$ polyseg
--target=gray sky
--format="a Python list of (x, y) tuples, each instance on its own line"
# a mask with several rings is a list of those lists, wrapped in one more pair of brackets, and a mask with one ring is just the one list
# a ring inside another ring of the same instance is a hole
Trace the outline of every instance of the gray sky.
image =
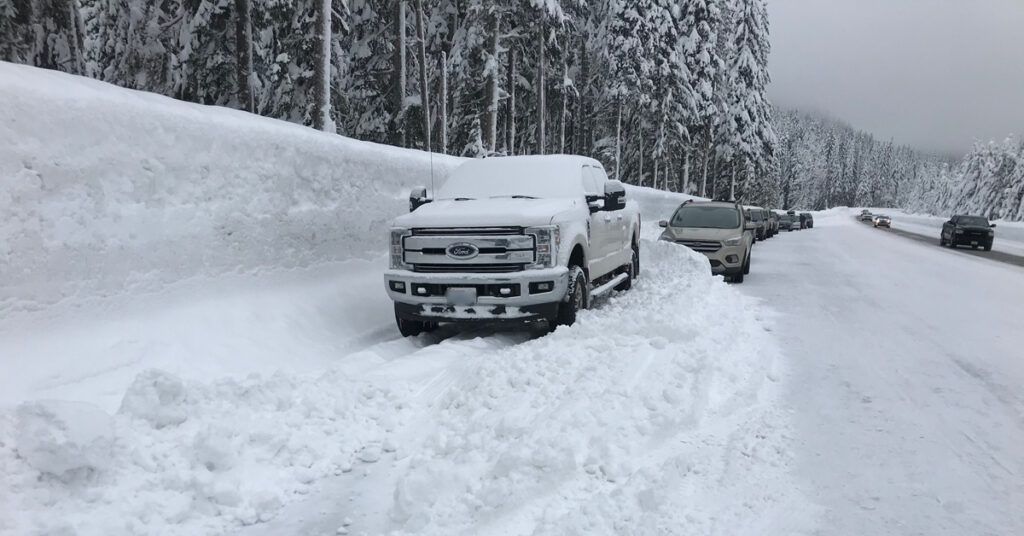
[(891, 138), (927, 151), (963, 154), (977, 140), (1003, 139), (1011, 133), (1024, 138), (1024, 0), (768, 0), (772, 46), (769, 67), (773, 80), (768, 93), (777, 105), (822, 111), (885, 139)]

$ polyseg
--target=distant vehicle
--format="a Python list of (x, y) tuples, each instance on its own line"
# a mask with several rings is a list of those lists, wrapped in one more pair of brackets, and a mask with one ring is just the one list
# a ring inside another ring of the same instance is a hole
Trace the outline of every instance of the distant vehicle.
[(778, 234), (780, 230), (780, 222), (779, 215), (775, 211), (771, 210), (767, 210), (768, 218), (771, 228), (770, 236), (774, 236)]
[(875, 228), (882, 227), (890, 228), (891, 220), (890, 216), (884, 215), (876, 215), (873, 220), (873, 224)]
[(410, 193), (410, 213), (394, 219), (390, 233), (390, 267), (384, 274), (385, 289), (392, 300), (399, 332), (406, 337), (435, 329), (439, 323), (508, 322), (546, 321), (549, 327), (573, 324), (579, 311), (589, 306), (591, 297), (612, 289), (628, 290), (639, 271), (639, 213), (637, 203), (628, 200), (622, 183), (609, 179), (600, 162), (586, 157), (561, 155), (501, 157), (469, 160), (454, 170), (432, 200), (422, 186)]
[(796, 230), (800, 230), (800, 223), (799, 219), (793, 215), (787, 214), (780, 216), (780, 228), (788, 231), (789, 232)]
[(986, 251), (991, 251), (994, 239), (994, 232), (995, 224), (990, 224), (987, 218), (979, 216), (961, 215), (954, 215), (951, 219), (943, 224), (940, 236), (940, 245), (947, 245), (953, 248), (963, 245), (970, 245), (974, 250), (981, 246)]
[(799, 217), (801, 222), (802, 228), (808, 229), (813, 228), (813, 215), (809, 213), (801, 213)]
[(756, 225), (745, 217), (746, 211), (737, 203), (714, 201), (688, 201), (679, 207), (670, 220), (658, 223), (665, 229), (659, 240), (670, 241), (690, 248), (707, 256), (709, 260), (712, 273), (724, 275), (726, 279), (736, 283), (742, 283), (745, 275), (749, 273)]
[(768, 226), (763, 209), (759, 207), (755, 207), (745, 207), (745, 211), (750, 221), (754, 223), (755, 227), (755, 240), (762, 241), (767, 239)]
[(870, 211), (866, 210), (862, 210), (861, 214), (858, 216), (858, 220), (861, 221), (872, 221), (873, 217), (873, 215)]

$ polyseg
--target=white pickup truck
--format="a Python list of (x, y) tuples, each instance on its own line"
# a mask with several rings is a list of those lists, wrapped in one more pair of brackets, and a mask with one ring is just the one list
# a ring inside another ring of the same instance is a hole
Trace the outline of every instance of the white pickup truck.
[(395, 219), (390, 234), (390, 267), (384, 275), (386, 289), (394, 304), (396, 321), (402, 336), (414, 336), (446, 323), (546, 321), (551, 328), (574, 323), (578, 311), (587, 307), (593, 297), (613, 289), (628, 290), (639, 271), (640, 216), (636, 203), (628, 200), (621, 182), (609, 180), (600, 162), (581, 156), (556, 155), (501, 157), (471, 160), (458, 167), (430, 200), (424, 188), (415, 188), (410, 196), (410, 213)]

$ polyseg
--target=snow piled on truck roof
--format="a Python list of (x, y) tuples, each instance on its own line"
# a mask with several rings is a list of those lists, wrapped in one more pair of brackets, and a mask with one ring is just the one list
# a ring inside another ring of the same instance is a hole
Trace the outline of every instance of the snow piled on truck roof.
[(599, 162), (591, 158), (572, 155), (531, 155), (526, 156), (494, 157), (467, 161), (454, 170), (448, 180), (437, 192), (437, 199), (479, 198), (519, 196), (542, 198), (557, 198), (580, 197), (584, 195), (582, 176), (583, 165), (604, 169)]

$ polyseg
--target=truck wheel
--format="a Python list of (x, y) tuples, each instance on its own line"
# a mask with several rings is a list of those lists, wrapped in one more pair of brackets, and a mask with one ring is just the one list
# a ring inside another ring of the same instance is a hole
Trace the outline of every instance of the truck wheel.
[(940, 243), (939, 241), (940, 247), (942, 247), (946, 246), (946, 241), (944, 237), (940, 234)]
[(439, 324), (432, 322), (426, 322), (404, 319), (399, 316), (397, 310), (397, 303), (395, 309), (395, 315), (396, 323), (400, 333), (404, 337), (412, 337), (435, 330)]
[(991, 251), (992, 249), (992, 244), (990, 243), (991, 244), (986, 244), (984, 247), (984, 251)]
[(637, 278), (639, 262), (639, 254), (638, 247), (634, 244), (632, 248), (632, 254), (630, 263), (622, 267), (621, 273), (625, 273), (628, 275), (627, 279), (615, 287), (615, 291), (627, 291), (631, 289), (633, 280)]
[(576, 319), (577, 313), (587, 307), (588, 289), (588, 285), (585, 274), (581, 268), (577, 266), (571, 266), (569, 273), (569, 287), (565, 297), (559, 307), (556, 322), (557, 325), (564, 325), (569, 326), (575, 323)]

